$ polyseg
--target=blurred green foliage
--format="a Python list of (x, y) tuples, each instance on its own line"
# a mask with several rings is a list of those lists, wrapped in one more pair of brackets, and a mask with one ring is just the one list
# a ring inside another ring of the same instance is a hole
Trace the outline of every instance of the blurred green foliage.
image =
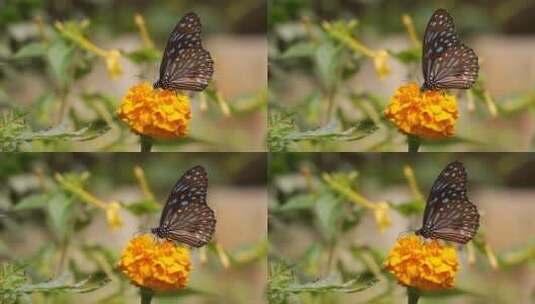
[[(123, 92), (99, 91), (88, 85), (88, 78), (99, 71), (96, 67), (104, 64), (108, 69), (108, 77), (115, 80), (126, 61), (142, 71), (142, 75), (125, 75), (133, 78), (142, 78), (132, 82), (150, 81), (161, 59), (161, 50), (171, 30), (185, 12), (193, 9), (203, 17), (203, 36), (227, 33), (264, 35), (265, 25), (257, 20), (266, 12), (262, 1), (238, 1), (197, 3), (169, 1), (160, 1), (156, 4), (143, 1), (66, 1), (11, 0), (2, 2), (0, 12), (0, 81), (0, 110), (2, 114), (0, 144), (1, 151), (122, 151), (135, 149), (133, 144), (137, 139), (126, 126), (114, 117)], [(267, 97), (264, 89), (253, 92), (246, 92), (228, 99), (221, 95), (214, 81), (201, 97), (197, 93), (192, 100), (194, 108), (200, 107), (200, 113), (195, 113), (192, 133), (188, 138), (157, 143), (162, 150), (188, 149), (192, 147), (203, 150), (247, 150), (260, 149), (252, 134), (245, 133), (231, 141), (223, 141), (220, 137), (228, 137), (231, 128), (218, 128), (214, 126), (229, 121), (248, 124), (265, 111)], [(134, 14), (143, 12), (150, 35), (154, 34), (158, 41), (157, 46), (141, 43), (133, 49), (102, 49), (95, 41), (118, 41), (121, 37), (139, 35), (134, 19)], [(219, 132), (209, 132), (215, 128)]]
[[(526, 16), (523, 11), (533, 6), (524, 1), (511, 1), (507, 3), (492, 1), (483, 3), (476, 1), (447, 1), (436, 3), (425, 1), (325, 1), (271, 0), (268, 18), (269, 70), (270, 76), (268, 145), (271, 151), (395, 151), (406, 150), (406, 138), (382, 115), (389, 101), (389, 97), (376, 89), (381, 83), (368, 87), (366, 79), (379, 78), (382, 83), (390, 76), (390, 66), (401, 65), (405, 70), (404, 82), (421, 80), (420, 64), (421, 58), (421, 45), (416, 41), (411, 41), (401, 17), (406, 14), (412, 17), (416, 31), (416, 40), (420, 40), (429, 17), (438, 6), (449, 9), (455, 17), (457, 28), (463, 39), (469, 34), (496, 33), (514, 33), (512, 22), (516, 22), (515, 28), (533, 28), (533, 18)], [(485, 63), (482, 59), (479, 80), (471, 90), (454, 92), (459, 96), (460, 119), (458, 123), (456, 135), (448, 139), (424, 142), (422, 146), (431, 151), (457, 150), (484, 151), (532, 149), (532, 139), (527, 147), (514, 127), (515, 123), (527, 115), (533, 122), (535, 105), (535, 87), (496, 98), (490, 95), (485, 84), (486, 72)], [(368, 45), (368, 39), (385, 46), (386, 38), (404, 35), (409, 42), (401, 49), (374, 49)], [(488, 127), (489, 120), (498, 120), (509, 127), (495, 131), (500, 135), (492, 134)], [(371, 63), (375, 70), (374, 74), (362, 68)], [(355, 134), (355, 130), (364, 127), (364, 132)], [(339, 134), (352, 134), (348, 138)], [(303, 133), (309, 136), (298, 136)]]
[[(426, 191), (446, 164), (454, 160), (462, 161), (468, 170), (469, 180), (469, 196), (480, 188), (495, 188), (505, 190), (509, 187), (524, 187), (533, 191), (535, 184), (532, 179), (529, 184), (518, 183), (518, 177), (535, 168), (535, 160), (533, 155), (453, 153), (419, 155), (372, 153), (274, 153), (270, 159), (269, 178), (269, 228), (270, 242), (268, 292), (269, 303), (398, 303), (407, 300), (399, 300), (402, 289), (394, 277), (381, 267), (389, 249), (368, 241), (402, 234), (419, 228), (426, 198), (421, 198), (414, 192), (407, 198), (384, 201), (388, 207), (385, 211), (388, 218), (403, 218), (408, 226), (404, 231), (392, 231), (392, 227), (381, 221), (373, 207), (381, 203), (374, 200), (389, 189), (403, 187), (410, 189), (404, 166), (408, 165), (412, 167), (419, 192), (426, 196)], [(461, 266), (457, 286), (450, 290), (424, 293), (422, 303), (432, 303), (450, 300), (454, 297), (463, 297), (475, 303), (509, 303), (521, 299), (519, 292), (525, 285), (519, 286), (511, 279), (515, 272), (529, 271), (535, 264), (535, 239), (526, 231), (524, 243), (495, 253), (485, 240), (485, 202), (476, 201), (479, 211), (484, 216), (476, 239), (460, 249), (468, 255), (469, 266)], [(488, 289), (496, 280), (503, 281), (509, 279), (506, 287), (515, 289), (503, 294)], [(485, 279), (491, 270), (494, 277), (491, 281)], [(377, 228), (364, 223), (375, 220)], [(369, 201), (363, 205), (359, 196)], [(493, 169), (489, 169), (488, 163), (496, 164)], [(514, 199), (503, 204), (516, 204)], [(519, 259), (515, 261), (510, 256), (515, 256)], [(387, 236), (380, 231), (388, 232)]]
[[(107, 243), (99, 243), (108, 238), (116, 239), (127, 234), (132, 238), (135, 231), (120, 231), (133, 228), (124, 219), (134, 217), (138, 232), (147, 232), (147, 228), (155, 225), (168, 191), (184, 171), (193, 165), (202, 164), (209, 173), (211, 186), (250, 186), (263, 187), (265, 183), (265, 154), (206, 154), (202, 155), (184, 154), (150, 155), (132, 154), (17, 154), (3, 154), (0, 158), (0, 179), (3, 185), (0, 189), (0, 303), (71, 303), (82, 300), (77, 293), (84, 293), (89, 302), (108, 303), (128, 303), (136, 289), (116, 268), (122, 249)], [(189, 288), (176, 292), (157, 294), (158, 304), (194, 296), (221, 303), (245, 303), (241, 299), (260, 295), (253, 295), (249, 283), (226, 285), (234, 287), (224, 291), (210, 284), (223, 271), (232, 271), (234, 280), (243, 280), (247, 273), (256, 271), (265, 261), (267, 253), (267, 242), (265, 236), (258, 235), (258, 241), (227, 249), (215, 242), (205, 246), (205, 265), (197, 265), (198, 250), (192, 251), (195, 267)], [(136, 166), (142, 167), (150, 193), (155, 193), (156, 198), (146, 194), (142, 188), (139, 173), (133, 174)], [(114, 215), (121, 223), (111, 220), (108, 207), (115, 202), (119, 204), (119, 209)], [(119, 199), (136, 188), (145, 195), (127, 195), (128, 199)], [(99, 230), (106, 238), (91, 235)], [(209, 202), (221, 199), (209, 195)], [(241, 179), (241, 172), (246, 172), (247, 180)]]

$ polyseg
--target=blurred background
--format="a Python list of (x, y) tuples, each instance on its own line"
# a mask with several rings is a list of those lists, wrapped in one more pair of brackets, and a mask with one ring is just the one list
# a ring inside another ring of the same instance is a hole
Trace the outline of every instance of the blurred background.
[[(285, 303), (284, 300), (299, 303), (407, 303), (406, 288), (401, 287), (382, 267), (385, 257), (398, 238), (421, 227), (423, 211), (429, 190), (438, 175), (450, 162), (457, 160), (463, 163), (468, 173), (468, 197), (477, 207), (481, 216), (479, 234), (465, 246), (457, 246), (460, 265), (454, 290), (434, 293), (432, 297), (422, 297), (420, 303), (532, 303), (535, 296), (535, 277), (533, 269), (535, 260), (535, 225), (532, 219), (535, 209), (535, 154), (510, 154), (438, 153), (413, 155), (384, 153), (278, 153), (272, 155), (268, 171), (270, 264), (268, 295), (273, 303)], [(356, 201), (354, 197), (360, 197), (381, 209), (372, 209)], [(421, 195), (420, 199), (408, 183), (410, 174)], [(349, 293), (352, 288), (363, 288), (361, 292)]]
[[(179, 292), (158, 296), (152, 303), (176, 303), (182, 301), (189, 303), (263, 303), (266, 280), (267, 224), (266, 157), (263, 153), (189, 154), (78, 154), (4, 154), (0, 156), (0, 262), (0, 303), (23, 303), (8, 301), (8, 293), (51, 280), (41, 292), (58, 285), (48, 293), (38, 292), (30, 293), (32, 303), (139, 303), (138, 290), (115, 268), (121, 253), (128, 241), (138, 234), (158, 225), (159, 217), (170, 190), (186, 170), (196, 165), (205, 166), (209, 177), (208, 205), (215, 210), (217, 222), (214, 241), (203, 248), (190, 250), (193, 266), (188, 288)], [(98, 207), (86, 198), (88, 194), (108, 207), (115, 202), (120, 205), (117, 210)], [(78, 288), (72, 288), (73, 282), (80, 282), (88, 278), (92, 280)], [(12, 265), (22, 268), (22, 273), (10, 272)], [(150, 196), (142, 185), (142, 179), (147, 183)], [(88, 289), (92, 292), (78, 293)]]
[[(127, 127), (115, 118), (115, 113), (121, 99), (132, 85), (145, 81), (152, 83), (158, 78), (161, 55), (171, 31), (186, 12), (193, 11), (200, 16), (203, 26), (203, 44), (215, 60), (214, 80), (204, 93), (192, 95), (193, 117), (189, 136), (184, 139), (159, 144), (156, 150), (233, 151), (265, 151), (265, 143), (267, 90), (266, 5), (264, 0), (200, 1), (117, 1), (9, 0), (0, 2), (0, 97), (2, 150), (61, 151), (135, 151), (139, 150), (138, 137), (131, 134)], [(145, 29), (151, 42), (144, 40), (141, 28), (133, 17), (141, 13)], [(119, 51), (119, 58), (105, 57), (112, 51)], [(88, 47), (81, 39), (85, 39), (103, 52)], [(115, 64), (111, 70), (106, 68), (110, 62)]]
[[(470, 91), (453, 90), (457, 96), (460, 114), (455, 138), (424, 144), (424, 150), (431, 151), (528, 151), (533, 149), (534, 123), (533, 106), (535, 102), (535, 56), (532, 51), (535, 47), (535, 2), (520, 0), (504, 1), (452, 0), (434, 1), (338, 0), (332, 1), (272, 0), (268, 14), (268, 28), (270, 93), (269, 138), (271, 150), (308, 151), (404, 151), (406, 147), (405, 139), (382, 114), (395, 90), (403, 84), (410, 82), (424, 83), (421, 68), (421, 40), (429, 18), (436, 9), (445, 8), (453, 16), (460, 39), (477, 52), (481, 68), (478, 81)], [(403, 15), (408, 15), (415, 31), (414, 39), (409, 35)]]

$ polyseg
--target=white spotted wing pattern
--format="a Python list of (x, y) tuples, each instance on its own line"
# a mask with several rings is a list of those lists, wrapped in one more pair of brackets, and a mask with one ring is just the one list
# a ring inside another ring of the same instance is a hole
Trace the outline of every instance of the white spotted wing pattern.
[(205, 89), (213, 74), (213, 61), (209, 52), (203, 48), (201, 40), (201, 26), (200, 17), (191, 11), (182, 18), (171, 33), (166, 46), (160, 68), (159, 80), (155, 82), (154, 87), (169, 90), (180, 90), (201, 91)]
[(422, 90), (461, 89), (468, 89), (474, 84), (478, 76), (479, 69), (478, 58), (474, 51), (460, 41), (455, 31), (453, 18), (445, 9), (438, 9), (434, 13), (429, 21), (424, 35), (422, 59), (422, 67), (424, 79)]
[(187, 171), (178, 181), (172, 190), (166, 203), (160, 219), (159, 227), (152, 229), (152, 233), (158, 237), (186, 244), (193, 247), (200, 247), (206, 245), (211, 239), (215, 231), (216, 220), (214, 211), (208, 206), (206, 201), (208, 182), (208, 178), (205, 169), (201, 166), (195, 166)]
[(456, 161), (449, 164), (440, 174), (437, 178), (432, 187), (428, 198), (424, 213), (422, 228), (416, 231), (416, 235), (421, 235), (426, 238), (439, 239), (465, 244), (475, 236), (479, 227), (479, 214), (475, 205), (468, 200), (467, 193), (467, 173), (462, 163)]

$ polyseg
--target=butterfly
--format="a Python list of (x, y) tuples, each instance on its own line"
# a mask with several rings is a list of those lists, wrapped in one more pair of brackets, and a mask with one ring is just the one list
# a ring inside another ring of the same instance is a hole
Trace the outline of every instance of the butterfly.
[(213, 61), (209, 52), (202, 47), (201, 40), (201, 25), (200, 18), (195, 13), (190, 12), (181, 19), (172, 32), (167, 42), (160, 67), (159, 79), (153, 84), (154, 88), (160, 88), (173, 91), (180, 90), (201, 91), (205, 89), (214, 72), (213, 65)]
[(215, 231), (216, 220), (214, 211), (208, 206), (206, 200), (208, 181), (207, 173), (202, 166), (195, 166), (187, 171), (177, 182), (171, 192), (161, 215), (159, 227), (150, 229), (152, 233), (160, 238), (186, 244), (193, 247), (200, 247), (206, 245), (211, 239)]
[(474, 51), (460, 41), (454, 29), (454, 21), (452, 16), (444, 9), (438, 9), (434, 13), (429, 21), (424, 35), (422, 59), (422, 67), (424, 79), (424, 83), (422, 86), (422, 91), (429, 90), (452, 89), (469, 89), (475, 82), (478, 76), (479, 69), (478, 58)]
[(475, 205), (469, 201), (466, 194), (467, 174), (465, 169), (461, 162), (456, 161), (449, 164), (440, 174), (435, 181), (431, 189), (424, 212), (423, 223), (422, 228), (416, 231), (416, 235), (420, 235), (425, 238), (440, 239), (465, 244), (474, 237), (479, 227), (479, 214)]

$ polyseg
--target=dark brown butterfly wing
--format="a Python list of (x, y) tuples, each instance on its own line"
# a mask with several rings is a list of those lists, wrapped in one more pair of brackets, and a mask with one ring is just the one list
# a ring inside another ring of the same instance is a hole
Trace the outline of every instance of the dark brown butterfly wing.
[(178, 210), (177, 211), (173, 221), (171, 221), (167, 227), (169, 231), (166, 238), (175, 241), (195, 247), (200, 247), (206, 245), (211, 239), (215, 231), (216, 220), (214, 211), (205, 204), (195, 202), (183, 208)]
[(201, 25), (200, 18), (194, 13), (188, 13), (181, 19), (172, 32), (167, 43), (160, 68), (160, 79), (155, 83), (155, 87), (158, 87), (169, 90), (183, 90), (202, 91), (207, 85), (213, 74), (213, 61), (209, 52), (202, 47), (201, 36)]
[(462, 163), (456, 161), (449, 164), (438, 176), (431, 189), (424, 213), (423, 223), (419, 233), (426, 237), (437, 238), (464, 244), (473, 238), (479, 226), (479, 216), (476, 206), (469, 201), (467, 197), (467, 173)]
[(194, 247), (199, 247), (204, 245), (210, 241), (215, 229), (216, 220), (214, 211), (207, 205), (206, 200), (208, 182), (208, 178), (205, 169), (199, 165), (188, 170), (178, 181), (171, 192), (163, 210), (160, 220), (159, 230), (163, 231), (162, 236), (167, 239), (187, 244)]
[(423, 222), (425, 227), (425, 223), (428, 223), (429, 214), (432, 206), (439, 204), (445, 204), (449, 202), (453, 199), (462, 199), (466, 198), (466, 193), (467, 175), (466, 170), (461, 162), (456, 161), (447, 165), (435, 180), (429, 194), (424, 214)]
[(442, 206), (435, 205), (436, 210), (433, 210), (429, 219), (430, 227), (431, 237), (464, 244), (473, 239), (479, 227), (479, 215), (476, 206), (466, 199), (458, 199), (460, 200), (455, 200)]
[(472, 49), (461, 43), (455, 31), (453, 19), (445, 9), (438, 9), (432, 16), (428, 24), (424, 35), (422, 59), (422, 67), (424, 78), (423, 89), (468, 89), (473, 85), (477, 78), (479, 69), (478, 58)]

